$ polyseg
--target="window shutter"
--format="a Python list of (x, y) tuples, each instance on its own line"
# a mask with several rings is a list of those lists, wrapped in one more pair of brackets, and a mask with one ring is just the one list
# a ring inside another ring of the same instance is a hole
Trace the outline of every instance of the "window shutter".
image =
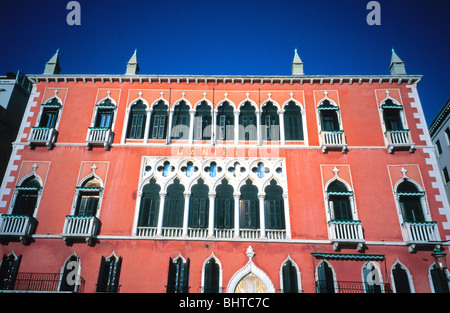
[(163, 139), (165, 136), (165, 124), (166, 116), (160, 116), (160, 122), (158, 136), (159, 139)]
[(106, 291), (107, 275), (107, 267), (108, 267), (106, 263), (105, 257), (102, 256), (101, 259), (100, 265), (99, 274), (98, 278), (96, 291), (99, 292), (104, 292)]
[(190, 261), (189, 257), (186, 261), (186, 263), (182, 263), (181, 266), (182, 273), (180, 282), (181, 292), (186, 293), (190, 292), (189, 291), (189, 271), (190, 265)]
[(169, 258), (169, 262), (168, 279), (166, 288), (166, 292), (169, 293), (173, 293), (175, 292), (175, 288), (176, 270), (176, 264), (174, 263), (172, 258)]
[(159, 121), (159, 116), (157, 115), (155, 115), (153, 119), (153, 125), (152, 134), (152, 138), (158, 138)]
[(118, 292), (119, 284), (120, 273), (121, 271), (122, 257), (119, 257), (117, 261), (113, 263), (115, 263), (115, 265), (113, 271), (113, 278), (112, 283), (110, 289), (110, 291), (116, 293)]

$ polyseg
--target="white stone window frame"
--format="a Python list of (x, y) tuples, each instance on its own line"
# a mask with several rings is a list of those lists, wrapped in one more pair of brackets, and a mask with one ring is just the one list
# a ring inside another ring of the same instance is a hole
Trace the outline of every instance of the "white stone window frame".
[(16, 188), (19, 187), (28, 179), (32, 177), (34, 177), (38, 180), (41, 187), (39, 188), (38, 193), (36, 204), (33, 215), (33, 218), (36, 218), (40, 204), (44, 188), (44, 184), (42, 178), (37, 174), (34, 171), (24, 176), (16, 185), (14, 189), (14, 192), (11, 199), (10, 204), (8, 211), (8, 214), (12, 214), (15, 204), (18, 195), (20, 190)]
[(398, 258), (397, 259), (391, 267), (390, 276), (391, 274), (390, 278), (392, 283), (392, 288), (394, 293), (397, 293), (396, 288), (395, 281), (393, 273), (393, 271), (397, 264), (406, 272), (411, 293), (415, 293), (414, 283), (413, 278), (408, 268), (401, 262), (400, 262)]
[(328, 222), (334, 219), (331, 218), (334, 213), (331, 212), (334, 210), (329, 200), (329, 196), (328, 189), (331, 184), (336, 181), (343, 183), (347, 190), (347, 191), (352, 193), (353, 194), (348, 196), (350, 204), (350, 210), (351, 208), (352, 216), (354, 221), (359, 220), (358, 215), (357, 205), (356, 204), (355, 193), (352, 186), (348, 182), (341, 178), (337, 176), (337, 173), (336, 176), (330, 179), (324, 186), (324, 200), (325, 206), (327, 223)]
[(124, 121), (123, 126), (121, 141), (121, 144), (125, 144), (127, 140), (126, 136), (128, 129), (129, 120), (132, 107), (138, 103), (138, 101), (142, 101), (146, 107), (146, 122), (144, 126), (145, 128), (144, 133), (144, 137), (143, 139), (144, 143), (148, 143), (149, 130), (152, 111), (152, 107), (161, 100), (162, 97), (154, 102), (150, 107), (149, 103), (146, 100), (139, 95), (139, 97), (133, 100), (128, 104), (126, 108)]
[(35, 127), (38, 127), (40, 123), (42, 116), (43, 113), (45, 109), (45, 105), (49, 103), (54, 99), (57, 99), (58, 103), (59, 101), (60, 106), (58, 109), (58, 115), (56, 120), (55, 123), (54, 129), (57, 130), (58, 130), (61, 117), (64, 105), (62, 99), (55, 94), (55, 95), (51, 97), (46, 101), (40, 105), (40, 108), (37, 119), (36, 120)]
[[(384, 110), (382, 106), (384, 102), (388, 101), (386, 100), (391, 100), (394, 104), (395, 105), (399, 106), (400, 113), (399, 115), (402, 123), (403, 129), (409, 129), (405, 112), (403, 104), (398, 101), (390, 96), (388, 92), (388, 90), (386, 90), (387, 94), (387, 96), (378, 103), (378, 108), (381, 126), (384, 135), (387, 131), (384, 118)], [(384, 136), (385, 143), (387, 146), (388, 142), (386, 136)]]
[(222, 264), (218, 258), (213, 254), (215, 253), (211, 253), (211, 254), (203, 263), (202, 268), (201, 283), (202, 281), (201, 289), (200, 293), (205, 293), (204, 289), (205, 281), (205, 272), (206, 264), (207, 264), (209, 260), (214, 259), (216, 263), (219, 267), (219, 293), (222, 293), (224, 288), (223, 285), (223, 268)]
[(114, 108), (111, 108), (113, 112), (113, 114), (110, 128), (111, 132), (114, 132), (114, 129), (116, 121), (118, 117), (117, 115), (118, 107), (116, 101), (109, 95), (97, 102), (94, 106), (93, 112), (91, 120), (90, 127), (94, 127), (98, 112), (100, 104), (101, 103), (106, 100), (110, 100), (113, 105), (114, 103)]
[[(280, 118), (280, 126), (282, 137), (281, 141), (281, 145), (284, 146), (286, 142), (285, 135), (285, 108), (291, 101), (293, 102), (298, 106), (299, 106), (302, 119), (302, 123), (303, 141), (305, 146), (309, 146), (308, 133), (307, 121), (306, 114), (306, 110), (304, 105), (292, 97), (293, 96), (291, 93), (291, 98), (285, 101), (282, 106), (278, 113), (281, 117)], [(297, 140), (287, 140), (290, 142), (297, 142)], [(281, 127), (281, 120), (283, 120), (283, 127)]]
[(100, 186), (99, 196), (99, 200), (95, 217), (99, 219), (101, 209), (102, 199), (103, 201), (104, 185), (103, 180), (96, 174), (95, 173), (91, 173), (80, 180), (79, 184), (77, 186), (73, 200), (71, 209), (70, 214), (70, 215), (74, 215), (76, 211), (78, 202), (78, 199), (80, 195), (80, 191), (77, 187), (82, 187), (84, 183), (92, 179), (96, 179), (99, 182)]
[[(270, 183), (273, 178), (283, 190), (286, 239), (291, 239), (290, 215), (287, 182), (286, 168), (284, 159), (274, 159), (254, 158), (250, 159), (240, 158), (217, 158), (211, 157), (207, 158), (173, 157), (156, 157), (144, 156), (142, 158), (140, 179), (137, 188), (137, 195), (132, 232), (132, 236), (136, 236), (138, 232), (138, 221), (143, 190), (144, 186), (149, 183), (152, 178), (155, 178), (157, 184), (161, 187), (160, 196), (160, 203), (158, 223), (158, 234), (161, 234), (163, 211), (164, 201), (167, 194), (167, 189), (177, 177), (185, 189), (184, 194), (186, 198), (190, 197), (192, 186), (196, 184), (201, 177), (209, 189), (210, 205), (210, 212), (214, 212), (214, 199), (217, 186), (222, 183), (223, 178), (227, 179), (229, 185), (233, 186), (235, 201), (235, 231), (239, 230), (238, 207), (236, 204), (236, 199), (239, 200), (241, 186), (243, 186), (249, 177), (258, 189), (258, 197), (263, 200), (265, 195), (264, 190)], [(270, 166), (270, 171), (263, 178), (259, 178), (256, 173), (251, 172), (252, 167), (256, 166), (260, 161)], [(212, 177), (203, 169), (212, 162), (216, 162), (217, 166), (222, 167), (222, 171), (215, 176), (217, 177)], [(193, 173), (192, 177), (187, 177), (185, 173), (181, 170), (188, 162), (192, 162), (194, 166), (198, 166), (198, 171)], [(170, 172), (167, 178), (163, 176), (162, 171), (157, 171), (158, 167), (163, 165), (167, 161), (174, 167), (174, 171)], [(228, 169), (233, 167), (237, 161), (245, 170), (242, 174), (236, 177)], [(185, 201), (184, 220), (183, 233), (186, 235), (187, 230), (188, 206), (189, 201)], [(211, 235), (213, 232), (213, 227), (214, 215), (209, 213), (209, 225), (208, 230)], [(278, 168), (281, 168), (281, 173), (276, 172)], [(260, 223), (264, 222), (264, 215)]]
[(288, 255), (288, 256), (281, 264), (279, 273), (280, 281), (280, 292), (283, 293), (284, 293), (283, 286), (284, 286), (283, 267), (286, 263), (288, 261), (290, 261), (293, 266), (296, 270), (297, 282), (298, 286), (298, 293), (302, 293), (301, 274), (300, 270), (296, 262)]
[(402, 212), (400, 204), (400, 197), (397, 192), (398, 187), (402, 182), (406, 181), (411, 183), (419, 190), (417, 191), (424, 194), (420, 197), (420, 199), (422, 210), (424, 214), (425, 221), (429, 222), (433, 221), (431, 215), (430, 209), (428, 204), (427, 195), (426, 191), (422, 188), (420, 184), (414, 180), (406, 176), (406, 173), (403, 178), (396, 182), (394, 186), (394, 198), (398, 216), (399, 217), (400, 227), (405, 221)]

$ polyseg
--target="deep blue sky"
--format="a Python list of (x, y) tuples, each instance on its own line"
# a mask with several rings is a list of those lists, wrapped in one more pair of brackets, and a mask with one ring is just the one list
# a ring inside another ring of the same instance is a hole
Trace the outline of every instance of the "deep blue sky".
[(229, 0), (225, 1), (207, 0), (161, 0), (155, 1), (79, 0), (81, 7), (81, 26), (69, 26), (66, 22), (68, 0), (0, 0), (0, 73), (20, 70), (27, 74), (41, 74), (45, 64), (59, 47), (60, 53), (61, 74), (123, 74), (128, 60), (136, 48), (141, 74), (237, 75), (291, 75), (290, 68), (295, 47), (303, 61), (306, 75), (388, 75), (392, 46), (405, 62), (407, 74), (424, 75), (419, 87), (419, 93), (429, 125), (450, 94), (450, 0), (379, 0), (381, 7), (381, 26), (369, 26), (366, 22), (368, 0), (257, 0)]

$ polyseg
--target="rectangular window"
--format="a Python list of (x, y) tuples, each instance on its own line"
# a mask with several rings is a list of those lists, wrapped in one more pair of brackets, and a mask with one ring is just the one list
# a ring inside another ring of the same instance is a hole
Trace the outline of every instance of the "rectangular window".
[(438, 152), (438, 154), (441, 155), (442, 153), (442, 148), (439, 140), (436, 141), (436, 145)]
[(55, 127), (58, 114), (58, 109), (44, 109), (42, 113), (39, 125), (39, 127), (46, 127), (53, 128)]
[(265, 218), (266, 228), (269, 229), (284, 229), (284, 215), (282, 210), (281, 201), (279, 200), (265, 200)]
[(182, 199), (167, 199), (166, 197), (166, 200), (164, 212), (164, 227), (181, 227), (183, 226), (183, 222), (184, 200)]
[(447, 137), (447, 141), (450, 146), (450, 129), (448, 126), (445, 131)]
[(448, 171), (447, 167), (444, 167), (443, 169), (444, 179), (445, 183), (448, 183), (450, 180), (449, 172)]
[(79, 200), (78, 203), (78, 207), (76, 211), (75, 215), (82, 216), (95, 216), (96, 214), (97, 208), (99, 201), (99, 196), (93, 196), (81, 195)]
[(148, 198), (143, 197), (142, 200), (141, 205), (139, 222), (139, 226), (146, 227), (156, 227), (158, 218), (160, 199)]
[(231, 199), (216, 198), (216, 210), (215, 215), (216, 223), (215, 227), (221, 229), (229, 229), (233, 227), (233, 209), (234, 211), (233, 205), (234, 201), (235, 200)]
[(159, 139), (163, 139), (165, 138), (165, 134), (166, 116), (162, 115), (161, 117), (160, 115), (158, 130), (158, 134), (157, 138)]
[(190, 205), (189, 220), (189, 227), (198, 228), (207, 228), (208, 226), (208, 199), (202, 198), (192, 198), (191, 201)]
[(95, 121), (94, 127), (109, 128), (111, 127), (112, 121), (113, 112), (110, 110), (105, 110), (99, 109), (97, 113), (96, 123)]
[(247, 229), (255, 229), (259, 228), (259, 212), (257, 212), (257, 206), (256, 204), (257, 200), (240, 200), (240, 228)]
[(133, 115), (132, 118), (132, 124), (130, 130), (129, 138), (134, 139), (142, 139), (143, 137), (144, 123), (145, 115), (141, 114), (137, 115)]

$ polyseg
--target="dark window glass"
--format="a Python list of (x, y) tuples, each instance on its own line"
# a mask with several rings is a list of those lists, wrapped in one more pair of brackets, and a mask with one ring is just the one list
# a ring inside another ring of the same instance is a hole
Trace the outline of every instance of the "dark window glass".
[(255, 109), (250, 103), (251, 102), (247, 102), (240, 108), (239, 123), (239, 139), (247, 141), (250, 140), (257, 140), (256, 116)]
[(100, 268), (96, 292), (105, 292), (116, 293), (118, 292), (119, 284), (120, 270), (121, 272), (122, 256), (117, 259), (113, 256), (106, 260), (102, 255), (101, 259)]
[(22, 256), (18, 256), (17, 258), (12, 254), (8, 255), (4, 255), (0, 267), (0, 290), (13, 290), (16, 280), (18, 273), (18, 271)]
[(172, 139), (188, 139), (189, 137), (190, 118), (189, 111), (189, 106), (183, 101), (174, 107), (174, 111), (172, 123), (172, 133), (171, 135)]
[(169, 265), (168, 280), (166, 292), (169, 293), (189, 293), (189, 266), (190, 262), (189, 257), (185, 262), (180, 258), (174, 261), (170, 257), (169, 261)]
[(42, 113), (39, 124), (39, 127), (44, 127), (53, 128), (55, 127), (59, 111), (58, 109), (54, 108), (45, 108)]
[(218, 109), (217, 120), (216, 119), (217, 131), (217, 140), (234, 140), (234, 111), (232, 107), (228, 102), (224, 102)]
[(240, 202), (240, 228), (245, 229), (257, 229), (260, 227), (259, 214), (259, 203), (257, 195), (257, 187), (253, 185), (250, 179), (248, 179), (245, 185), (242, 186), (240, 190), (241, 195)]
[(220, 290), (219, 281), (220, 269), (214, 258), (212, 258), (206, 263), (205, 268), (205, 274), (204, 283), (203, 290), (204, 288), (204, 293), (218, 293)]
[(285, 140), (303, 140), (302, 117), (300, 107), (296, 105), (292, 100), (285, 107), (284, 119), (285, 133)]
[(127, 138), (134, 139), (142, 139), (144, 136), (144, 129), (146, 121), (146, 106), (140, 99), (136, 104), (132, 105), (129, 117), (127, 136)]
[(408, 181), (404, 181), (398, 186), (397, 191), (399, 194), (399, 201), (404, 221), (407, 222), (424, 222), (425, 219), (421, 202), (421, 196), (416, 186)]
[(402, 268), (400, 264), (396, 264), (393, 270), (393, 275), (395, 287), (397, 293), (411, 293), (408, 276), (406, 270)]
[(38, 197), (38, 193), (41, 186), (38, 180), (33, 176), (24, 181), (20, 187), (18, 192), (16, 198), (13, 209), (13, 214), (18, 215), (22, 215), (33, 216), (36, 206)]
[(190, 202), (189, 209), (189, 227), (196, 228), (208, 228), (209, 203), (208, 194), (209, 189), (207, 185), (205, 185), (202, 179), (199, 179), (198, 183), (192, 187), (191, 192)]
[(179, 180), (175, 179), (173, 183), (167, 188), (167, 193), (165, 201), (163, 227), (182, 227), (183, 225), (184, 199), (184, 186), (180, 184)]
[(234, 206), (233, 187), (228, 184), (227, 180), (225, 180), (216, 188), (215, 209), (215, 227), (221, 229), (230, 229), (234, 227)]
[(277, 110), (276, 106), (274, 106), (272, 102), (268, 102), (262, 109), (261, 117), (262, 135), (263, 140), (279, 140), (279, 131), (280, 133), (279, 124), (279, 119)]
[(141, 202), (138, 226), (145, 227), (156, 227), (157, 225), (159, 210), (160, 202), (160, 198), (159, 194), (161, 187), (156, 183), (156, 179), (152, 178), (149, 184), (145, 185), (143, 189), (143, 193), (141, 198)]
[(289, 260), (284, 263), (284, 264), (282, 268), (283, 282), (283, 292), (286, 293), (298, 293), (298, 286), (297, 271), (296, 269), (290, 260)]

